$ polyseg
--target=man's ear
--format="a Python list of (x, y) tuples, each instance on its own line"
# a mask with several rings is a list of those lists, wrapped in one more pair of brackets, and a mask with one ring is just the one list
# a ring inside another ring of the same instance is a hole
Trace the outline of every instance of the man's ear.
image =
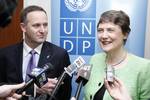
[(21, 30), (22, 30), (24, 34), (26, 31), (26, 24), (24, 23), (20, 23)]

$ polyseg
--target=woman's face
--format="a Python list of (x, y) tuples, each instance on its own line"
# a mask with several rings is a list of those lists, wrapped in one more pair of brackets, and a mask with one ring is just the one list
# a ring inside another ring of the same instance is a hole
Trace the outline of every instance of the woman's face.
[(108, 23), (100, 23), (97, 30), (98, 31), (97, 34), (98, 39), (101, 47), (103, 50), (104, 51), (108, 53), (112, 53), (121, 49), (124, 45), (124, 39), (128, 38), (126, 37), (128, 36), (123, 35), (121, 28), (119, 25), (116, 25), (110, 22)]

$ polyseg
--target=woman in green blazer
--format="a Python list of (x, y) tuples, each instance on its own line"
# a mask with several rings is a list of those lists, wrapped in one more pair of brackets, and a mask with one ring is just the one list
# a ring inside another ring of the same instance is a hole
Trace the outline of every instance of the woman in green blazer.
[[(84, 89), (84, 100), (148, 100), (150, 97), (150, 66), (150, 61), (132, 54), (127, 51), (124, 47), (130, 31), (130, 20), (127, 14), (122, 11), (110, 10), (111, 11), (107, 11), (102, 14), (97, 26), (97, 36), (101, 47), (104, 52), (105, 53), (98, 53), (92, 56), (92, 57), (89, 63), (93, 65), (90, 78)], [(109, 68), (111, 70), (106, 70)]]

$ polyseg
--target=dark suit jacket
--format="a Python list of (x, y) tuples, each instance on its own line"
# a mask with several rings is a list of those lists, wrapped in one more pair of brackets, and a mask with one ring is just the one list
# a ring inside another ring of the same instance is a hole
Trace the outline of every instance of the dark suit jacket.
[[(22, 68), (23, 46), (23, 42), (6, 48), (0, 49), (0, 83), (2, 83), (2, 82), (11, 84), (15, 83), (19, 83), (23, 82), (22, 73)], [(48, 77), (52, 78), (57, 77), (57, 78), (61, 75), (64, 70), (64, 67), (66, 67), (71, 64), (70, 63), (69, 55), (68, 55), (67, 51), (53, 44), (48, 42), (44, 42), (41, 53), (38, 64), (38, 67), (42, 67), (45, 64), (50, 62), (54, 67), (54, 69), (53, 71), (49, 70), (47, 73)], [(56, 94), (56, 98), (58, 98), (58, 100), (68, 100), (70, 99), (71, 91), (71, 77), (68, 76), (64, 81), (64, 83), (59, 89), (58, 93)]]

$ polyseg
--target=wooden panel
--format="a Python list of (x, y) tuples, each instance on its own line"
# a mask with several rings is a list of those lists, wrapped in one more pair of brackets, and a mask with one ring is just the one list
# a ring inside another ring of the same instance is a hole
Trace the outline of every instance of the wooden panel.
[(23, 0), (18, 0), (18, 4), (16, 9), (13, 13), (13, 16), (10, 24), (4, 28), (1, 28), (0, 31), (0, 48), (8, 46), (16, 43), (21, 41), (23, 37), (23, 36), (19, 23), (20, 25), (20, 13), (23, 7)]

